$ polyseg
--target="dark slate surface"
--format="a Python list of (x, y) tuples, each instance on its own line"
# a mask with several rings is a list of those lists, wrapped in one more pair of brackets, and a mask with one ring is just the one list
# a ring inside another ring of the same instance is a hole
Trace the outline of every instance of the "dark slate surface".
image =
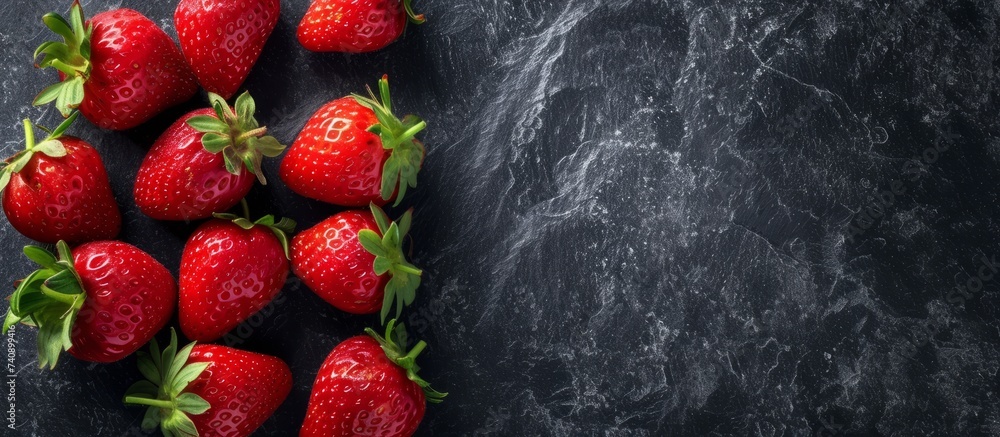
[[(418, 300), (406, 317), (412, 331), (433, 345), (422, 357), (425, 377), (452, 394), (443, 405), (430, 407), (419, 435), (1000, 435), (1000, 327), (1000, 300), (993, 262), (999, 254), (996, 181), (1000, 179), (996, 80), (1000, 10), (994, 1), (886, 1), (732, 2), (645, 0), (419, 0), (430, 22), (383, 52), (357, 56), (306, 53), (294, 40), (294, 29), (308, 2), (287, 0), (282, 5), (282, 19), (247, 84), (277, 138), (290, 142), (317, 106), (391, 73), (398, 107), (426, 117), (429, 155), (415, 196), (415, 261), (428, 272)], [(17, 435), (137, 435), (141, 410), (122, 407), (118, 399), (137, 374), (133, 357), (112, 365), (93, 365), (66, 358), (55, 372), (37, 370), (31, 329), (17, 328), (15, 364)], [(344, 315), (292, 281), (272, 308), (236, 333), (237, 346), (285, 358), (296, 376), (293, 393), (259, 435), (293, 435), (302, 419), (315, 371), (329, 350), (376, 319)], [(68, 1), (12, 0), (0, 7), (3, 155), (21, 148), (20, 120), (27, 116), (54, 126), (58, 114), (26, 104), (54, 76), (31, 68), (31, 51), (49, 35), (37, 23), (42, 12), (67, 8)], [(133, 131), (113, 134), (80, 122), (71, 132), (92, 141), (104, 154), (126, 221), (122, 238), (144, 248), (176, 272), (182, 243), (194, 226), (148, 220), (131, 205), (131, 182), (145, 150), (172, 119), (204, 102), (200, 98)], [(255, 211), (269, 210), (310, 226), (338, 209), (297, 197), (276, 181), (277, 160), (265, 167), (275, 183), (250, 195)], [(29, 242), (1, 222), (2, 280), (10, 281), (30, 271), (18, 248)], [(120, 5), (136, 7), (172, 32), (172, 2), (91, 0), (84, 5), (92, 12)]]

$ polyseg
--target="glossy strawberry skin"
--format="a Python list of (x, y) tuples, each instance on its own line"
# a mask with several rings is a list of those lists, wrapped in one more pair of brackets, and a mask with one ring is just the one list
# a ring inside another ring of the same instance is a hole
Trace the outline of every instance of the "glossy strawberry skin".
[(215, 115), (211, 109), (202, 109), (190, 112), (174, 123), (156, 140), (141, 165), (137, 175), (133, 193), (136, 204), (143, 213), (152, 218), (162, 220), (194, 220), (211, 217), (213, 213), (226, 211), (236, 205), (251, 189), (255, 180), (253, 173), (245, 170), (238, 175), (233, 175), (226, 170), (223, 155), (207, 152), (201, 142), (202, 134), (186, 124), (187, 120), (196, 115)]
[(27, 166), (19, 172), (12, 174), (11, 181), (4, 191), (2, 202), (5, 214), (13, 227), (28, 238), (45, 243), (54, 243), (62, 239), (72, 243), (113, 239), (118, 235), (121, 227), (121, 216), (110, 186), (105, 168), (97, 151), (85, 141), (73, 137), (66, 136), (58, 138), (67, 151), (67, 156), (55, 158), (39, 153), (33, 155)]
[(182, 331), (190, 339), (202, 342), (214, 341), (219, 338), (268, 304), (281, 291), (289, 272), (289, 265), (280, 242), (271, 230), (263, 226), (255, 226), (248, 231), (227, 220), (215, 219), (203, 224), (192, 234), (184, 248), (180, 268), (180, 291), (179, 320)]
[(182, 52), (191, 66), (203, 88), (229, 99), (239, 89), (257, 60), (268, 38), (277, 24), (280, 12), (280, 0), (181, 0), (176, 8), (174, 18)]
[(73, 356), (82, 360), (105, 363), (117, 361), (129, 355), (145, 344), (161, 329), (166, 325), (172, 315), (177, 297), (176, 283), (168, 270), (151, 256), (132, 245), (115, 241), (102, 241), (84, 244), (72, 250), (73, 262), (87, 296), (72, 328), (71, 337), (72, 347), (67, 351)]
[(212, 406), (205, 413), (190, 416), (201, 437), (225, 436), (229, 437), (248, 436), (269, 418), (289, 394), (292, 386), (292, 375), (287, 365), (276, 357), (214, 345), (196, 344), (187, 363), (211, 362), (203, 373), (188, 385), (183, 391), (198, 394)]
[(314, 0), (299, 25), (297, 31), (297, 37), (302, 46), (311, 51), (320, 52), (340, 52), (359, 53), (375, 51), (384, 48), (402, 35), (407, 22), (407, 17), (401, 0)]
[(293, 191), (303, 196), (333, 204), (352, 207), (367, 206), (371, 201), (382, 207), (387, 201), (381, 198), (380, 191), (383, 165), (392, 152), (383, 148), (379, 136), (366, 130), (378, 121), (373, 111), (361, 105), (351, 97), (336, 99), (324, 105), (309, 119), (282, 161), (279, 170), (279, 176)]
[(339, 213), (300, 233), (293, 239), (291, 248), (293, 272), (315, 293), (330, 304), (343, 311), (356, 314), (371, 314), (379, 311), (382, 307), (385, 286), (389, 279), (388, 275), (377, 276), (372, 267), (375, 257), (360, 244), (357, 234), (363, 229), (370, 229), (379, 234), (378, 227), (373, 215), (368, 211), (352, 210)]
[(356, 336), (346, 340), (335, 347), (322, 364), (314, 383), (300, 437), (359, 436), (376, 436), (383, 437), (410, 436), (415, 432), (425, 413), (425, 396), (421, 388), (407, 377), (406, 371), (388, 359), (378, 342), (367, 336)]
[(91, 70), (89, 78), (84, 84), (84, 98), (79, 108), (83, 116), (101, 128), (116, 130), (130, 129), (146, 121), (165, 109), (190, 99), (197, 91), (197, 80), (178, 48), (166, 33), (153, 22), (138, 12), (130, 9), (117, 9), (95, 15), (89, 22), (94, 28), (91, 43)]

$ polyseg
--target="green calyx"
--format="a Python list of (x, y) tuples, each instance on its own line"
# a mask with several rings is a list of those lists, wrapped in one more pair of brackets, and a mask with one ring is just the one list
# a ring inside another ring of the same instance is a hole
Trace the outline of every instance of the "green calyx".
[(240, 175), (244, 167), (257, 176), (260, 183), (266, 185), (266, 180), (262, 172), (261, 163), (264, 156), (277, 158), (286, 147), (272, 136), (267, 136), (267, 127), (260, 127), (254, 116), (256, 109), (254, 100), (246, 91), (237, 98), (234, 111), (221, 96), (209, 92), (208, 97), (216, 116), (201, 115), (192, 117), (186, 123), (199, 132), (203, 133), (202, 142), (205, 149), (212, 153), (223, 153), (227, 171), (235, 175)]
[(93, 25), (86, 25), (80, 2), (76, 0), (71, 7), (69, 20), (56, 13), (48, 13), (42, 17), (43, 23), (52, 31), (63, 38), (63, 42), (49, 41), (42, 44), (35, 51), (33, 57), (43, 56), (41, 61), (35, 65), (39, 68), (54, 68), (66, 76), (63, 80), (46, 88), (38, 94), (32, 104), (38, 106), (54, 101), (58, 110), (66, 117), (79, 106), (84, 97), (84, 83), (88, 80), (91, 70), (91, 38), (93, 31)]
[(398, 187), (398, 193), (394, 206), (401, 202), (408, 188), (415, 188), (417, 184), (417, 175), (421, 167), (425, 151), (424, 146), (414, 136), (426, 128), (426, 123), (415, 115), (407, 115), (401, 121), (393, 114), (387, 75), (383, 77), (379, 82), (380, 102), (369, 87), (369, 98), (355, 94), (351, 96), (360, 104), (372, 110), (376, 116), (378, 123), (371, 126), (368, 131), (379, 135), (384, 149), (392, 151), (390, 155), (383, 166), (380, 195), (383, 200), (389, 200)]
[(70, 117), (65, 120), (52, 132), (40, 126), (37, 127), (50, 133), (42, 142), (36, 144), (33, 125), (29, 119), (23, 120), (26, 148), (7, 160), (0, 169), (0, 193), (5, 189), (14, 173), (18, 173), (26, 167), (35, 153), (40, 153), (55, 158), (66, 156), (67, 150), (59, 139), (80, 114), (75, 110)]
[(358, 238), (361, 244), (367, 251), (376, 256), (373, 265), (374, 272), (378, 275), (389, 274), (391, 278), (385, 287), (381, 318), (382, 323), (384, 323), (395, 301), (396, 312), (395, 318), (399, 317), (404, 306), (409, 305), (414, 301), (417, 288), (420, 283), (422, 271), (408, 262), (402, 248), (402, 243), (410, 228), (412, 221), (412, 209), (405, 212), (398, 222), (392, 222), (383, 210), (372, 203), (370, 207), (382, 236), (370, 229), (363, 229), (358, 234)]
[(379, 343), (387, 357), (397, 365), (405, 370), (408, 378), (423, 389), (427, 402), (434, 403), (441, 403), (448, 393), (439, 392), (431, 388), (430, 384), (418, 375), (420, 368), (416, 363), (416, 358), (427, 346), (426, 342), (420, 341), (408, 352), (403, 349), (407, 342), (407, 333), (403, 324), (396, 325), (396, 319), (391, 319), (387, 325), (384, 337), (380, 335), (370, 328), (366, 328), (365, 332)]
[(23, 253), (41, 267), (19, 283), (16, 289), (10, 298), (10, 308), (3, 323), (3, 334), (6, 334), (10, 327), (19, 322), (39, 329), (37, 338), (38, 360), (41, 367), (54, 368), (61, 352), (72, 348), (71, 331), (78, 313), (86, 298), (79, 276), (75, 270), (69, 247), (64, 241), (59, 241), (57, 245), (58, 257), (45, 249), (33, 246), (26, 246)]
[(423, 24), (426, 20), (424, 14), (416, 14), (411, 6), (412, 0), (404, 0), (403, 4), (408, 18), (408, 21), (414, 24)]
[(262, 217), (255, 221), (251, 222), (249, 218), (249, 208), (245, 199), (241, 199), (241, 205), (243, 212), (243, 216), (239, 216), (235, 214), (223, 213), (218, 213), (212, 214), (216, 219), (229, 220), (244, 230), (249, 230), (256, 226), (264, 226), (271, 230), (279, 241), (283, 249), (286, 259), (290, 259), (290, 243), (288, 234), (293, 233), (297, 223), (293, 220), (286, 217), (276, 222), (274, 215), (267, 215)]
[(155, 338), (151, 341), (150, 352), (138, 352), (138, 367), (145, 379), (137, 382), (128, 389), (123, 400), (126, 405), (144, 405), (148, 407), (141, 424), (142, 430), (153, 431), (159, 426), (166, 437), (187, 437), (200, 435), (188, 414), (198, 415), (207, 411), (211, 406), (206, 400), (194, 393), (185, 393), (184, 389), (202, 373), (211, 363), (187, 363), (195, 341), (178, 350), (177, 333), (171, 328), (171, 343), (161, 352)]

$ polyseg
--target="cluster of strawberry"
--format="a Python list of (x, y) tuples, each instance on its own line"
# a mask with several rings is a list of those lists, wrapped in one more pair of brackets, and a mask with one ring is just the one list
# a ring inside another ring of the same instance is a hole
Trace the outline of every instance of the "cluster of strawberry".
[[(395, 320), (414, 299), (422, 271), (407, 261), (403, 248), (412, 220), (412, 209), (393, 222), (380, 207), (392, 201), (397, 207), (409, 188), (415, 187), (426, 149), (416, 137), (427, 125), (416, 116), (394, 116), (386, 76), (379, 81), (379, 92), (334, 99), (315, 112), (282, 159), (278, 176), (294, 193), (345, 207), (369, 207), (339, 213), (290, 239), (296, 222), (267, 215), (252, 222), (244, 199), (256, 181), (267, 184), (260, 165), (264, 157), (277, 157), (287, 148), (257, 123), (255, 101), (244, 91), (231, 106), (226, 102), (241, 87), (279, 19), (279, 0), (181, 0), (174, 15), (181, 49), (152, 21), (130, 8), (107, 11), (86, 20), (78, 2), (74, 2), (68, 18), (47, 13), (42, 22), (64, 40), (43, 43), (35, 54), (39, 67), (57, 69), (61, 81), (42, 90), (34, 104), (53, 103), (67, 119), (38, 143), (32, 123), (25, 119), (26, 149), (7, 160), (0, 170), (3, 210), (14, 228), (29, 238), (56, 246), (56, 252), (28, 245), (23, 253), (40, 267), (16, 285), (3, 326), (4, 333), (17, 322), (37, 327), (39, 364), (53, 368), (63, 350), (81, 360), (104, 363), (121, 360), (150, 342), (150, 353), (138, 352), (138, 367), (145, 379), (133, 385), (123, 398), (126, 404), (148, 406), (142, 428), (174, 436), (248, 436), (273, 414), (291, 391), (292, 377), (288, 366), (279, 358), (218, 345), (192, 343), (180, 348), (172, 328), (170, 344), (161, 349), (153, 337), (167, 325), (177, 307), (181, 332), (195, 342), (212, 343), (266, 306), (281, 291), (291, 271), (315, 293), (340, 310), (357, 314), (380, 313), (384, 336), (370, 329), (337, 345), (319, 368), (300, 436), (406, 436), (414, 433), (424, 414), (426, 402), (440, 402), (444, 396), (419, 377), (415, 359), (426, 346), (421, 340), (408, 352), (405, 328)], [(155, 141), (139, 168), (132, 195), (141, 213), (158, 220), (207, 220), (196, 229), (183, 248), (178, 282), (162, 264), (135, 246), (116, 240), (123, 221), (99, 153), (88, 142), (64, 134), (79, 114), (104, 129), (126, 130), (195, 95), (199, 83), (207, 92), (210, 107), (184, 114)], [(298, 28), (298, 39), (308, 50), (361, 52), (380, 49), (399, 37), (408, 22), (422, 23), (407, 0), (315, 0)], [(224, 212), (242, 203), (242, 217)]]

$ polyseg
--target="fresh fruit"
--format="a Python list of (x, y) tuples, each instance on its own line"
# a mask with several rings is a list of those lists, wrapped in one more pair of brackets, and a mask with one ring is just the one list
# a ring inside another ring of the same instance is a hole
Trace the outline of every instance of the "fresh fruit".
[(401, 313), (403, 306), (413, 303), (422, 272), (406, 260), (402, 245), (412, 221), (412, 210), (406, 211), (398, 222), (391, 222), (384, 212), (373, 204), (370, 211), (350, 210), (339, 213), (298, 234), (292, 241), (292, 270), (316, 294), (338, 309), (355, 314), (371, 314), (380, 310), (383, 322), (395, 303), (397, 318)]
[(288, 366), (276, 357), (220, 346), (191, 343), (178, 350), (176, 331), (171, 330), (171, 343), (161, 352), (155, 339), (151, 342), (150, 353), (139, 352), (138, 366), (145, 379), (137, 382), (129, 388), (124, 398), (125, 404), (149, 406), (141, 423), (142, 430), (153, 431), (159, 426), (164, 436), (249, 436), (269, 418), (285, 399), (291, 390), (292, 376)]
[(162, 220), (193, 220), (211, 217), (215, 213), (230, 209), (246, 196), (256, 179), (266, 184), (261, 168), (262, 156), (275, 157), (285, 148), (273, 136), (265, 136), (267, 130), (254, 119), (255, 103), (248, 93), (244, 93), (236, 100), (235, 111), (217, 94), (208, 93), (212, 108), (190, 112), (171, 125), (154, 143), (139, 169), (134, 188), (135, 201), (140, 210), (149, 217)]
[(412, 435), (422, 419), (426, 408), (425, 402), (440, 403), (447, 394), (436, 391), (425, 381), (418, 376), (419, 366), (414, 361), (427, 345), (424, 341), (418, 342), (410, 352), (405, 352), (406, 334), (403, 325), (395, 326), (395, 320), (391, 320), (387, 326), (385, 338), (366, 328), (367, 334), (350, 338), (337, 345), (327, 357), (319, 370), (313, 386), (304, 423), (300, 431), (300, 437), (363, 436), (395, 437)]
[(421, 25), (425, 20), (423, 15), (414, 14), (410, 0), (314, 0), (299, 25), (297, 31), (297, 38), (306, 49), (316, 52), (341, 52), (358, 53), (375, 51), (384, 48), (402, 35), (408, 22)]
[(3, 193), (2, 203), (4, 212), (13, 227), (27, 237), (45, 243), (54, 243), (61, 240), (77, 243), (115, 238), (121, 229), (121, 216), (110, 186), (107, 173), (98, 152), (86, 142), (78, 138), (62, 135), (80, 113), (75, 112), (41, 142), (36, 144), (33, 127), (29, 120), (24, 120), (26, 149), (9, 158), (0, 171), (0, 189)]
[(58, 257), (40, 247), (27, 246), (24, 250), (25, 256), (42, 266), (20, 283), (10, 298), (10, 307), (4, 322), (3, 333), (17, 322), (38, 327), (38, 362), (43, 367), (54, 368), (62, 350), (81, 360), (96, 362), (111, 362), (119, 360), (137, 350), (165, 326), (172, 314), (177, 297), (176, 283), (168, 270), (148, 254), (131, 245), (115, 241), (92, 242), (81, 245), (71, 251), (64, 241), (57, 243)]
[(310, 118), (281, 163), (279, 173), (282, 180), (295, 192), (303, 196), (342, 206), (363, 206), (373, 202), (381, 206), (395, 196), (397, 205), (405, 195), (407, 188), (416, 187), (418, 174), (425, 155), (424, 145), (414, 136), (426, 127), (426, 123), (414, 115), (407, 115), (401, 121), (392, 114), (387, 76), (383, 76), (379, 83), (381, 102), (377, 101), (369, 88), (370, 99), (356, 95), (331, 101), (322, 107)]
[(233, 96), (245, 80), (258, 58), (266, 42), (278, 21), (280, 10), (280, 0), (180, 0), (175, 11), (174, 20), (182, 52), (205, 90), (218, 94), (227, 99)]
[(40, 69), (51, 67), (59, 71), (60, 82), (44, 89), (34, 100), (34, 105), (41, 105), (54, 101), (59, 111), (66, 117), (77, 106), (86, 118), (101, 128), (123, 130), (137, 126), (165, 109), (190, 99), (197, 91), (197, 80), (177, 47), (161, 28), (140, 13), (130, 9), (116, 9), (98, 14), (85, 23), (81, 5), (75, 0), (71, 8), (69, 21), (55, 13), (46, 14), (42, 19), (47, 27), (63, 38), (63, 42), (47, 42), (38, 47), (33, 56), (45, 55), (37, 65)]
[(181, 260), (179, 284), (179, 320), (182, 331), (189, 339), (206, 342), (218, 339), (265, 306), (280, 292), (289, 273), (288, 233), (293, 231), (296, 222), (286, 218), (276, 222), (273, 216), (268, 215), (251, 223), (244, 201), (244, 217), (227, 214), (216, 214), (217, 218), (203, 224), (192, 234), (184, 248)]

